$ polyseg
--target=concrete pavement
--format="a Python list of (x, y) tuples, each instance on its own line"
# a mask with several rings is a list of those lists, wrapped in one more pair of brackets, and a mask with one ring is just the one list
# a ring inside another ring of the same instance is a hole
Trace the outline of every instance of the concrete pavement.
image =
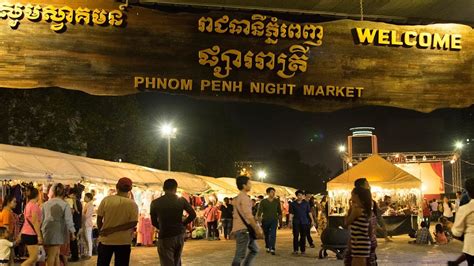
[[(379, 239), (379, 245), (377, 251), (379, 265), (446, 265), (447, 260), (455, 260), (462, 250), (462, 243), (455, 240), (447, 245), (441, 246), (434, 245), (428, 246), (420, 246), (407, 243), (410, 239), (407, 236), (398, 236), (393, 238), (393, 242), (386, 242), (382, 239)], [(326, 259), (318, 259), (320, 240), (313, 233), (313, 238), (317, 247), (314, 249), (308, 248), (305, 256), (295, 256), (291, 254), (292, 248), (292, 236), (290, 230), (278, 230), (277, 243), (277, 255), (273, 256), (265, 252), (263, 240), (258, 240), (260, 251), (254, 265), (272, 265), (342, 265), (342, 261), (338, 261), (333, 253), (329, 252), (329, 257)], [(190, 240), (185, 243), (182, 262), (184, 266), (213, 265), (230, 265), (235, 251), (235, 242), (222, 240), (218, 241), (196, 240)], [(131, 266), (144, 266), (159, 265), (159, 261), (156, 248), (150, 247), (136, 247), (132, 249)], [(70, 263), (69, 266), (88, 265), (96, 265), (96, 255), (91, 260), (74, 263)]]

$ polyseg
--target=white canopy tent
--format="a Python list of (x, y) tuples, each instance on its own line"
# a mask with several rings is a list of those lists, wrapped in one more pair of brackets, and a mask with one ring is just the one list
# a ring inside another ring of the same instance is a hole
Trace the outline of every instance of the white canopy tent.
[(357, 165), (333, 179), (327, 183), (327, 191), (338, 190), (351, 190), (354, 186), (354, 181), (362, 177), (367, 179), (371, 186), (381, 187), (388, 189), (410, 189), (414, 188), (421, 189), (421, 180), (396, 166), (377, 155), (373, 155)]
[[(266, 188), (271, 187), (275, 188), (276, 194), (278, 196), (287, 197), (291, 196), (295, 196), (294, 192), (296, 192), (296, 189), (284, 186), (283, 186), (255, 181), (252, 181), (252, 190), (250, 191), (250, 195), (257, 196), (262, 195), (266, 195)], [(232, 187), (236, 188), (236, 179), (234, 178), (225, 177), (221, 177), (217, 179), (220, 180), (224, 182), (230, 187)]]
[(196, 176), (204, 180), (210, 187), (210, 188), (213, 192), (217, 192), (224, 195), (225, 196), (232, 197), (238, 194), (239, 192), (235, 184), (235, 180), (233, 186), (229, 184), (223, 180), (222, 179), (205, 176)]
[[(235, 183), (235, 178), (217, 178), (196, 175), (180, 172), (170, 172), (128, 163), (121, 163), (72, 155), (44, 149), (0, 144), (0, 179), (12, 180), (17, 179), (32, 182), (54, 182), (73, 183), (82, 181), (91, 183), (113, 185), (122, 177), (128, 177), (133, 180), (135, 185), (157, 190), (161, 190), (165, 179), (174, 178), (178, 183), (178, 188), (189, 193), (202, 193), (212, 189), (218, 193), (233, 196), (239, 193)], [(253, 191), (255, 195), (264, 195), (267, 187), (275, 187), (277, 195), (284, 196), (294, 195), (295, 189), (288, 187), (258, 182), (254, 181), (254, 187)]]
[(0, 179), (21, 179), (27, 181), (50, 182), (49, 181), (70, 183), (83, 181), (102, 184), (108, 184), (113, 185), (122, 177), (128, 177), (132, 179), (136, 185), (140, 186), (157, 187), (161, 187), (167, 178), (173, 178), (177, 180), (180, 189), (193, 193), (199, 193), (210, 189), (209, 185), (201, 179), (191, 174), (164, 171), (127, 163), (112, 162), (108, 161), (72, 155), (38, 148), (14, 146), (10, 145), (0, 144)]

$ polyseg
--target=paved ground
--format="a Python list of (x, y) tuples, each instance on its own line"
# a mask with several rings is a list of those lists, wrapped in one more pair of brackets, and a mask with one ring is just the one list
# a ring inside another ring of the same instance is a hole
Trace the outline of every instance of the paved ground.
[[(446, 261), (456, 259), (462, 249), (462, 242), (454, 241), (448, 245), (440, 246), (419, 246), (408, 244), (409, 238), (404, 236), (393, 237), (394, 242), (386, 243), (383, 239), (379, 239), (379, 245), (377, 252), (379, 265), (446, 265)], [(192, 240), (186, 242), (183, 257), (183, 265), (187, 266), (208, 265), (230, 265), (235, 249), (235, 243), (232, 241), (222, 241)], [(292, 248), (291, 233), (289, 230), (282, 230), (278, 232), (277, 243), (277, 256), (267, 255), (263, 249), (258, 256), (254, 265), (342, 265), (342, 262), (335, 259), (335, 254), (329, 254), (329, 258), (321, 260), (317, 258), (318, 248), (314, 249), (308, 249), (306, 256), (295, 256), (291, 255)], [(155, 248), (137, 247), (132, 249), (132, 259), (131, 266), (154, 265), (159, 265), (159, 260)], [(71, 263), (70, 266), (89, 265), (95, 265), (96, 257), (93, 257), (91, 260), (78, 263)], [(260, 248), (264, 247), (263, 241), (259, 241)]]

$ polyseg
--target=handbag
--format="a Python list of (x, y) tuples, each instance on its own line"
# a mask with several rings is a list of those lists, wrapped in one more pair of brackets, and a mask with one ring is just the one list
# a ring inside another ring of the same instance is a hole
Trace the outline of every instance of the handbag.
[(247, 223), (243, 217), (238, 209), (239, 208), (234, 208), (238, 211), (237, 212), (245, 226), (246, 226), (249, 233), (250, 238), (254, 240), (258, 239), (257, 238), (255, 230)]
[[(41, 263), (46, 261), (46, 252), (43, 246), (44, 245), (39, 245), (38, 248), (38, 255), (37, 262)], [(38, 233), (37, 233), (35, 228), (31, 221), (25, 215), (25, 219), (27, 222), (31, 227), (37, 236), (38, 236)]]

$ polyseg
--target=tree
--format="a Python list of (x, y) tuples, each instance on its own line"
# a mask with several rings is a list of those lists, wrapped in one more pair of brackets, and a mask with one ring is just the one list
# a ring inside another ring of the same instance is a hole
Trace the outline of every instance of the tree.
[(272, 182), (279, 183), (289, 186), (309, 191), (316, 193), (325, 191), (325, 183), (330, 175), (330, 171), (326, 166), (319, 164), (310, 165), (302, 161), (299, 151), (290, 149), (283, 150), (274, 150), (267, 164), (272, 176)]
[(5, 115), (0, 122), (2, 127), (1, 130), (2, 142), (15, 145), (41, 147), (63, 152), (74, 154), (83, 154), (85, 147), (81, 134), (79, 134), (83, 125), (80, 115), (75, 109), (71, 107), (73, 104), (70, 97), (63, 91), (55, 89), (48, 89), (46, 90), (18, 90), (2, 91), (2, 111)]

